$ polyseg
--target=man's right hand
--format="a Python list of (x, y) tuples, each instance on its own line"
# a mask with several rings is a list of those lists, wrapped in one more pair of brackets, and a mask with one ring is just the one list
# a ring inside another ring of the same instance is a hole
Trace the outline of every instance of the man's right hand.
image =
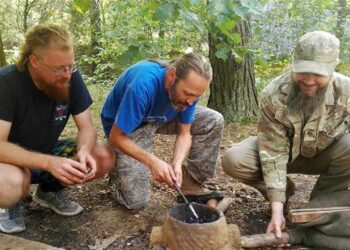
[(282, 232), (285, 228), (285, 219), (283, 213), (283, 208), (284, 204), (281, 202), (271, 202), (272, 215), (271, 220), (268, 226), (266, 233), (274, 233), (276, 237), (276, 238), (280, 238), (282, 236)]
[(155, 181), (162, 183), (166, 183), (169, 187), (173, 187), (173, 182), (176, 181), (176, 177), (172, 167), (168, 164), (162, 160), (151, 154), (149, 154), (150, 160), (149, 168)]
[(51, 161), (50, 159), (49, 166), (49, 172), (60, 181), (65, 184), (70, 185), (76, 184), (80, 184), (84, 182), (86, 178), (87, 170), (84, 166), (84, 165), (78, 162), (71, 159), (60, 157), (53, 157)]

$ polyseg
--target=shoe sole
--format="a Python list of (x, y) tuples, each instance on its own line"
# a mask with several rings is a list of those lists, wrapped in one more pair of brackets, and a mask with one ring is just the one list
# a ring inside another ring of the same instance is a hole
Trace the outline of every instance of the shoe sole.
[(77, 211), (71, 212), (63, 212), (57, 209), (56, 207), (45, 201), (36, 196), (36, 193), (33, 197), (33, 200), (37, 203), (44, 207), (50, 208), (51, 209), (58, 214), (66, 216), (73, 216), (78, 214), (82, 212), (83, 210), (83, 208), (81, 206)]
[(2, 227), (1, 223), (0, 226), (0, 231), (4, 232), (5, 233), (16, 233), (25, 231), (26, 228), (24, 227), (17, 227), (11, 230), (8, 230)]

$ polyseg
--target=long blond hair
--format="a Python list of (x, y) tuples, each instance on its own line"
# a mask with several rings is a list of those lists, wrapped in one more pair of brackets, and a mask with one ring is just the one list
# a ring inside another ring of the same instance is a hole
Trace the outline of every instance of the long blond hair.
[(45, 25), (39, 25), (35, 26), (28, 31), (25, 35), (24, 43), (22, 44), (21, 49), (20, 55), (16, 64), (18, 69), (22, 71), (27, 67), (28, 61), (28, 57), (32, 54), (38, 49), (56, 49), (64, 51), (68, 50), (73, 48), (73, 43), (72, 36), (68, 30), (64, 27), (58, 25), (52, 24), (47, 24)]

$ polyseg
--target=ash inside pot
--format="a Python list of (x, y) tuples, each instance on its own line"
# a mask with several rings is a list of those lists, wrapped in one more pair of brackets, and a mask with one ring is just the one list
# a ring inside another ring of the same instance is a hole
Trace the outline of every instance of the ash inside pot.
[(197, 220), (190, 209), (188, 205), (184, 204), (181, 204), (174, 207), (169, 210), (169, 215), (173, 218), (189, 224), (193, 224), (196, 223), (201, 224), (213, 222), (219, 219), (220, 217), (220, 213), (215, 209), (206, 205), (199, 204), (195, 203), (191, 203), (199, 217), (199, 219)]

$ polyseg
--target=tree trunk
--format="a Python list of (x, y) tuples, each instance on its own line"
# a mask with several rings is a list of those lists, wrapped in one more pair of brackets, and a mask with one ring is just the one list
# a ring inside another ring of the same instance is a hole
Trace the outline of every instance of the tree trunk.
[(0, 29), (0, 67), (2, 67), (6, 65), (7, 65), (6, 60), (6, 58), (3, 45), (2, 38), (2, 32)]
[[(233, 121), (239, 122), (247, 118), (252, 117), (257, 115), (258, 105), (257, 93), (255, 85), (255, 79), (253, 63), (249, 55), (244, 56), (243, 61), (239, 63), (235, 62), (233, 53), (229, 53), (227, 60), (220, 59), (215, 56), (216, 46), (219, 42), (218, 38), (215, 38), (209, 34), (209, 56), (211, 64), (213, 68), (213, 80), (210, 86), (210, 97), (207, 106), (220, 112), (224, 115), (226, 121), (232, 122)], [(241, 20), (233, 30), (241, 35), (241, 42), (240, 46), (249, 46), (251, 41), (250, 17), (248, 15), (245, 20)]]
[[(98, 54), (99, 42), (98, 38), (101, 32), (101, 24), (100, 9), (100, 5), (99, 0), (92, 0), (92, 6), (90, 10), (90, 17), (91, 37), (91, 56), (92, 58), (96, 58)], [(93, 75), (97, 65), (95, 61), (96, 60), (93, 60), (90, 66), (90, 74)]]
[(30, 13), (30, 12), (32, 8), (35, 4), (37, 0), (34, 0), (30, 2), (29, 0), (26, 0), (25, 3), (23, 11), (23, 32), (25, 33), (27, 31), (28, 27), (28, 20)]
[(346, 21), (346, 17), (348, 12), (347, 7), (347, 1), (345, 0), (338, 0), (338, 8), (337, 19), (336, 28), (335, 32), (338, 39), (341, 41), (344, 35), (344, 26)]

